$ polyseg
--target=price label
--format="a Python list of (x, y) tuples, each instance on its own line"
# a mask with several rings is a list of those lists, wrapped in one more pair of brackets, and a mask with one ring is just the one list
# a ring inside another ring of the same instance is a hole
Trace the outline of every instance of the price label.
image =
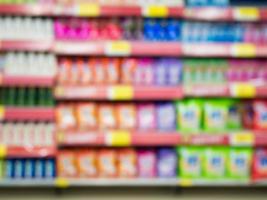
[(240, 146), (253, 146), (255, 143), (255, 137), (253, 133), (238, 133), (234, 134), (230, 136), (231, 138), (231, 145)]
[(234, 11), (234, 17), (236, 20), (249, 21), (255, 21), (260, 19), (260, 13), (258, 8), (248, 7), (244, 7), (242, 8), (235, 8)]
[(70, 185), (68, 180), (64, 178), (56, 178), (55, 182), (55, 186), (59, 188), (66, 188), (70, 186), (68, 185)]
[(113, 86), (108, 89), (108, 98), (114, 100), (132, 100), (134, 96), (134, 91), (132, 86)]
[(131, 142), (131, 134), (127, 131), (111, 131), (113, 132), (109, 132), (106, 136), (106, 144), (110, 146), (130, 146)]
[(185, 187), (192, 187), (193, 185), (193, 183), (191, 179), (180, 179), (179, 184), (180, 186)]
[(0, 158), (5, 158), (7, 155), (7, 147), (6, 146), (1, 144), (0, 147)]
[(235, 97), (248, 98), (252, 98), (256, 96), (256, 87), (253, 85), (249, 83), (235, 83), (230, 86), (230, 91), (232, 96)]
[(0, 106), (0, 120), (4, 120), (5, 116), (5, 107), (4, 106)]
[(127, 56), (131, 54), (131, 44), (129, 42), (125, 41), (109, 41), (111, 42), (107, 42), (105, 48), (105, 54), (109, 56)]
[(167, 7), (166, 6), (154, 5), (149, 5), (151, 6), (147, 6), (143, 8), (143, 15), (147, 17), (168, 17), (169, 13), (169, 11)]
[(77, 4), (76, 13), (78, 16), (87, 17), (93, 17), (100, 16), (100, 6), (98, 4), (88, 3), (82, 3), (78, 5)]
[(255, 57), (257, 52), (256, 51), (256, 46), (252, 44), (235, 44), (234, 46), (233, 44), (231, 51), (232, 51), (231, 54), (232, 56), (241, 57)]

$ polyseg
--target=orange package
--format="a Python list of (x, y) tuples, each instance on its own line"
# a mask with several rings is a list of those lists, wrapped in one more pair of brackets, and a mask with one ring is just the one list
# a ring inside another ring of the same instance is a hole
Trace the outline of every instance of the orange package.
[(129, 178), (136, 177), (137, 175), (137, 155), (134, 149), (123, 149), (119, 151), (118, 156), (118, 171), (119, 177), (125, 178)]
[(77, 172), (76, 157), (74, 152), (72, 151), (65, 150), (59, 152), (57, 158), (57, 169), (58, 175), (59, 177), (63, 177), (70, 178), (77, 177), (78, 173)]
[(133, 84), (134, 82), (135, 73), (137, 66), (137, 60), (133, 58), (126, 58), (124, 59), (123, 60), (121, 66), (121, 82), (124, 84)]
[(76, 111), (79, 128), (79, 129), (83, 130), (88, 129), (96, 129), (97, 127), (98, 122), (97, 119), (97, 104), (93, 103), (85, 103), (77, 106)]
[(105, 84), (106, 82), (107, 77), (105, 68), (104, 64), (103, 59), (91, 59), (92, 67), (93, 65), (94, 79), (94, 83), (97, 84)]
[(93, 71), (94, 62), (92, 62), (92, 59), (90, 59), (86, 62), (83, 61), (83, 63), (81, 67), (82, 72), (80, 73), (82, 73), (80, 79), (80, 83), (84, 85), (90, 84), (93, 83), (94, 79), (94, 69)]
[(79, 177), (83, 177), (81, 178), (88, 177), (97, 177), (98, 171), (97, 172), (96, 157), (96, 152), (93, 150), (85, 150), (77, 153), (77, 166), (79, 173)]
[(99, 172), (99, 176), (102, 177), (113, 178), (117, 176), (117, 157), (116, 150), (105, 149), (98, 151), (98, 160), (97, 164)]
[(136, 128), (137, 124), (137, 116), (136, 107), (132, 104), (122, 104), (117, 106), (118, 124), (119, 128), (122, 129), (132, 129)]
[(109, 84), (115, 84), (119, 83), (120, 73), (120, 59), (116, 58), (106, 58), (103, 60), (106, 72), (107, 77), (106, 78), (106, 83)]
[(65, 85), (63, 84), (68, 84), (69, 79), (71, 75), (71, 72), (72, 60), (67, 58), (63, 58), (59, 60), (59, 68), (57, 77), (58, 83), (58, 84)]
[(71, 82), (68, 82), (72, 85), (75, 85), (79, 83), (81, 76), (81, 70), (82, 72), (81, 65), (81, 60), (75, 60), (73, 63), (72, 67), (71, 65), (71, 76), (69, 77), (69, 81)]
[(69, 129), (73, 129), (75, 128), (77, 124), (76, 119), (74, 114), (74, 110), (72, 106), (68, 105), (61, 105), (56, 108), (56, 115), (57, 127), (60, 129), (65, 130)]
[(98, 115), (99, 124), (99, 128), (104, 129), (116, 129), (117, 127), (117, 123), (115, 107), (111, 105), (106, 104), (99, 106)]

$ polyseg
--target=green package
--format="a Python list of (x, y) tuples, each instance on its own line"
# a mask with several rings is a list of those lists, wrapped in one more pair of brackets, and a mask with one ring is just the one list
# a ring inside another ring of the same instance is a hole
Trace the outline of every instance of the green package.
[(240, 147), (233, 147), (235, 148), (231, 148), (229, 151), (227, 162), (227, 177), (231, 179), (242, 179), (246, 180), (250, 179), (252, 159), (252, 148)]
[(180, 147), (176, 150), (178, 150), (179, 160), (179, 170), (178, 175), (179, 173), (180, 178), (191, 179), (198, 179), (202, 177), (203, 165), (202, 166), (203, 160), (203, 148), (201, 147)]
[(228, 115), (228, 104), (227, 100), (223, 100), (218, 99), (220, 100), (209, 100), (205, 101), (204, 106), (204, 127), (205, 131), (214, 133), (215, 132), (221, 132), (227, 129)]
[(188, 100), (177, 102), (176, 106), (177, 112), (177, 120), (178, 120), (177, 124), (177, 128), (181, 131), (187, 133), (196, 133), (200, 131), (201, 130), (202, 116), (202, 101), (198, 99)]
[(230, 130), (237, 130), (242, 128), (242, 110), (241, 108), (238, 100), (229, 100), (228, 111), (228, 117), (227, 128)]
[(226, 174), (226, 163), (227, 157), (228, 147), (207, 147), (205, 150), (203, 173), (205, 178), (210, 179), (221, 179), (225, 178)]
[(0, 159), (0, 178), (3, 178), (4, 174), (4, 160), (2, 159)]

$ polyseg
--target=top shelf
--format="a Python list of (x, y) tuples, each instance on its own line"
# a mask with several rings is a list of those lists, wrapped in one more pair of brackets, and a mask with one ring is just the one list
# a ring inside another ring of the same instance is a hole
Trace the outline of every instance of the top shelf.
[(213, 21), (267, 21), (267, 7), (260, 8), (254, 7), (222, 7), (224, 8), (216, 7), (188, 8), (180, 6), (166, 7), (168, 6), (157, 6), (153, 5), (147, 6), (102, 6), (95, 4), (77, 4), (69, 6), (56, 5), (50, 4), (0, 4), (0, 14), (13, 15), (38, 16), (66, 16), (89, 17), (96, 17), (105, 16), (109, 17), (114, 16), (133, 16), (156, 17), (176, 17), (188, 19), (204, 20)]

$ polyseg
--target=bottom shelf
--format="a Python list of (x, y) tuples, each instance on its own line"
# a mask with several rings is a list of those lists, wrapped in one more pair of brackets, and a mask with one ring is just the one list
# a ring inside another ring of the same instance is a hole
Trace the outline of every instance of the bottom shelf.
[(57, 188), (80, 187), (116, 187), (120, 186), (127, 187), (204, 187), (219, 187), (223, 186), (226, 187), (251, 187), (249, 186), (258, 187), (267, 187), (267, 180), (263, 180), (255, 181), (251, 182), (250, 180), (185, 180), (174, 178), (166, 178), (136, 179), (108, 179), (104, 178), (90, 179), (73, 179), (58, 178), (54, 179), (49, 179), (27, 180), (18, 179), (10, 180), (0, 180), (0, 187), (50, 187)]

